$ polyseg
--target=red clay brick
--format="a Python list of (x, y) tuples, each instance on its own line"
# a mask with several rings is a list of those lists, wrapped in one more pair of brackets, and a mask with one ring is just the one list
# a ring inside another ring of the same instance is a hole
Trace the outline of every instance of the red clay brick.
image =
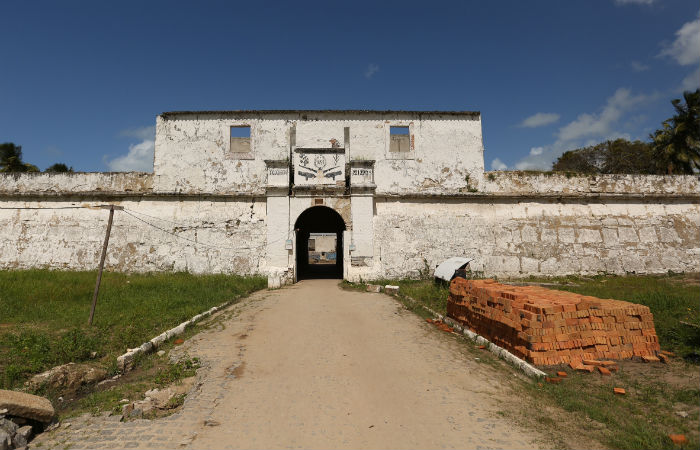
[(610, 376), (611, 374), (610, 370), (604, 367), (600, 366), (596, 367), (601, 374), (601, 375), (606, 376)]
[(615, 387), (613, 390), (614, 394), (621, 395), (626, 395), (626, 392), (624, 388)]
[(684, 444), (688, 442), (686, 436), (681, 434), (669, 434), (669, 437), (672, 442), (676, 445), (680, 445)]
[(647, 307), (617, 300), (604, 300), (568, 292), (556, 291), (534, 286), (516, 286), (502, 285), (490, 280), (468, 280), (457, 278), (451, 282), (447, 306), (448, 316), (457, 320), (469, 328), (519, 356), (535, 364), (546, 365), (573, 363), (572, 368), (583, 359), (593, 360), (630, 358), (634, 356), (654, 357), (659, 351), (658, 339), (653, 327), (653, 316)]

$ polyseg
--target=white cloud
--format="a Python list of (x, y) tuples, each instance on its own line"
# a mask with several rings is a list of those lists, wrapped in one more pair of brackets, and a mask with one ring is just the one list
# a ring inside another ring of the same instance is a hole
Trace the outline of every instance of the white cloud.
[(141, 140), (145, 140), (149, 139), (151, 140), (155, 140), (155, 126), (146, 126), (144, 127), (137, 127), (123, 130), (119, 132), (119, 137), (129, 137), (136, 138)]
[(674, 42), (667, 46), (660, 52), (659, 56), (666, 56), (675, 59), (678, 64), (684, 65), (700, 64), (700, 12), (697, 18), (693, 21), (685, 23), (676, 33), (676, 38)]
[(612, 133), (612, 126), (620, 119), (623, 114), (647, 99), (648, 97), (642, 94), (636, 95), (632, 95), (628, 89), (621, 88), (616, 91), (612, 97), (608, 98), (606, 105), (599, 114), (589, 114), (585, 113), (578, 116), (575, 120), (564, 126), (558, 132), (558, 142), (571, 142), (581, 138), (603, 136)]
[(700, 87), (700, 66), (698, 66), (695, 71), (690, 74), (686, 76), (682, 82), (681, 87), (683, 91), (694, 91)]
[(365, 71), (365, 77), (369, 79), (373, 77), (374, 74), (380, 70), (379, 65), (371, 63), (370, 63)]
[(561, 115), (554, 113), (542, 113), (540, 112), (528, 117), (521, 122), (518, 126), (521, 127), (531, 128), (543, 126), (551, 124), (558, 121)]
[(680, 89), (684, 91), (688, 90), (693, 91), (700, 86), (700, 11), (697, 18), (693, 21), (685, 23), (675, 34), (677, 38), (670, 44), (666, 44), (658, 56), (661, 57), (668, 57), (673, 59), (681, 66), (697, 65), (696, 69), (685, 77), (681, 83)]
[(146, 127), (139, 127), (120, 131), (118, 136), (140, 139), (139, 143), (129, 145), (128, 153), (110, 160), (105, 157), (105, 162), (111, 171), (138, 171), (151, 172), (153, 169), (154, 147), (155, 139), (155, 126), (150, 126)]
[(656, 0), (615, 0), (615, 4), (620, 5), (630, 4), (649, 5), (653, 4)]
[(650, 66), (639, 62), (637, 61), (631, 61), (630, 65), (633, 71), (638, 72), (642, 72), (646, 71), (650, 69)]
[(153, 170), (154, 140), (145, 140), (137, 144), (133, 144), (129, 145), (129, 150), (127, 154), (108, 161), (107, 164), (111, 171), (139, 171), (150, 172)]
[(504, 163), (498, 158), (496, 158), (492, 160), (491, 165), (491, 170), (507, 170), (508, 166)]
[(634, 95), (628, 89), (620, 88), (612, 96), (608, 98), (606, 103), (599, 113), (588, 113), (580, 114), (576, 119), (561, 127), (556, 134), (557, 140), (549, 145), (535, 147), (531, 148), (530, 153), (515, 164), (515, 168), (519, 170), (536, 169), (550, 169), (553, 161), (565, 151), (587, 145), (591, 145), (606, 140), (624, 137), (629, 139), (629, 135), (616, 130), (615, 126), (626, 113), (634, 110), (637, 106), (654, 97), (641, 94)]

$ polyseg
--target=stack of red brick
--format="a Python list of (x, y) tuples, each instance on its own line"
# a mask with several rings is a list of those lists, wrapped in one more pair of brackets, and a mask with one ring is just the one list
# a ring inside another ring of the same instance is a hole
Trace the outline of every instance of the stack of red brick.
[(568, 363), (578, 364), (584, 360), (609, 359), (625, 359), (637, 356), (653, 360), (660, 349), (651, 314), (648, 307), (618, 300), (603, 299), (533, 286), (515, 286), (499, 284), (491, 280), (470, 280), (456, 278), (451, 282), (446, 315), (464, 324), (474, 331), (519, 357), (537, 365), (550, 365)]

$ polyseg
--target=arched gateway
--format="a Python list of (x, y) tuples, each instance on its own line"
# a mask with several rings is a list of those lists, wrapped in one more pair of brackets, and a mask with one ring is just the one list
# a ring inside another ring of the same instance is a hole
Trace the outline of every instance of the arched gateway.
[[(347, 228), (341, 215), (331, 208), (324, 206), (314, 206), (304, 211), (295, 222), (296, 240), (296, 263), (298, 280), (310, 278), (343, 278), (343, 232)], [(330, 248), (322, 248), (319, 243), (323, 240), (331, 243)]]

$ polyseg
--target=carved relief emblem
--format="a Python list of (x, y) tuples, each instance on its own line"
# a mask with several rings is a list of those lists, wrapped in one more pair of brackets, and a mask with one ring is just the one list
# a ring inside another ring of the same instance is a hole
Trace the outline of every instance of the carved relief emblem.
[[(299, 155), (299, 164), (297, 168), (297, 174), (307, 180), (314, 179), (320, 181), (326, 179), (330, 179), (336, 182), (336, 177), (342, 176), (343, 172), (340, 168), (340, 154), (333, 155), (332, 160), (331, 167), (327, 168), (329, 162), (325, 155), (319, 153), (315, 154), (309, 154), (303, 153)], [(313, 169), (311, 166), (310, 156), (313, 156)]]

